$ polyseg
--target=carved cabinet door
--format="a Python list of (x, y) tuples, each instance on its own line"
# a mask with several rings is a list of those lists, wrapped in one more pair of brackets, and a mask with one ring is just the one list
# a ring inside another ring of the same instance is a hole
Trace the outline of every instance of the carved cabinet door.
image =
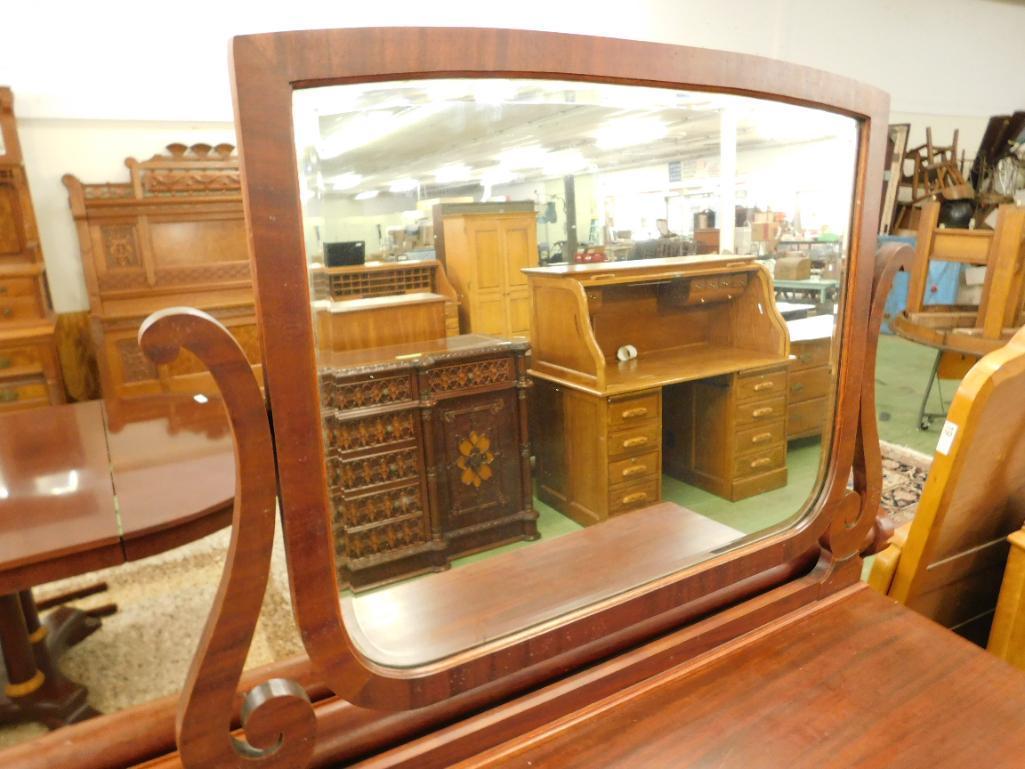
[(439, 499), (444, 534), (471, 526), (484, 526), (502, 517), (520, 511), (523, 507), (518, 440), (518, 401), (515, 389), (444, 399), (437, 406), (435, 432)]

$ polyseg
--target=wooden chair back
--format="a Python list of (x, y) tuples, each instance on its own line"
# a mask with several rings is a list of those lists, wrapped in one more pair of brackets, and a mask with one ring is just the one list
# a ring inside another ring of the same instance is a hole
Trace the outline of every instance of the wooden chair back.
[[(940, 203), (930, 202), (922, 206), (914, 258), (909, 274), (907, 310), (893, 320), (894, 329), (901, 335), (920, 343), (980, 356), (1003, 345), (1023, 322), (1023, 306), (1025, 302), (1025, 272), (1021, 269), (1025, 254), (1025, 208), (1005, 204), (998, 209), (996, 228), (991, 231), (939, 227)], [(944, 261), (987, 267), (981, 299), (978, 305), (926, 305), (929, 282), (929, 268), (932, 261)]]
[(913, 522), (895, 534), (889, 547), (878, 555), (869, 583), (915, 610), (967, 636), (984, 640), (990, 625), (1008, 552), (1007, 536), (1025, 522), (1025, 381), (1025, 330), (1019, 330), (1007, 345), (983, 357), (968, 373), (955, 394)]

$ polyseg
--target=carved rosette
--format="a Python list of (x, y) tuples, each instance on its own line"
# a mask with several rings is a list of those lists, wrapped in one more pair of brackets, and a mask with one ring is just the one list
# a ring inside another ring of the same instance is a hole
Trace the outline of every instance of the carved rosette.
[(137, 267), (141, 265), (135, 227), (131, 225), (102, 225), (100, 229), (107, 269), (113, 270)]

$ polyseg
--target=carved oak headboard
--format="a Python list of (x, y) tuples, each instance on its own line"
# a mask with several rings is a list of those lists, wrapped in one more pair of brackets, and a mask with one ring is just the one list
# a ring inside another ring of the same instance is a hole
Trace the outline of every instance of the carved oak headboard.
[(97, 349), (102, 387), (106, 396), (128, 397), (164, 391), (193, 392), (212, 387), (212, 381), (197, 360), (188, 355), (167, 366), (155, 366), (143, 357), (135, 339), (139, 323), (151, 312), (171, 306), (187, 305), (205, 309), (224, 323), (241, 343), (251, 363), (258, 366), (260, 358), (237, 155), (231, 144), (170, 144), (166, 153), (141, 161), (129, 157), (125, 162), (130, 172), (129, 182), (86, 184), (71, 174), (64, 177), (77, 227), (89, 297), (92, 333)]

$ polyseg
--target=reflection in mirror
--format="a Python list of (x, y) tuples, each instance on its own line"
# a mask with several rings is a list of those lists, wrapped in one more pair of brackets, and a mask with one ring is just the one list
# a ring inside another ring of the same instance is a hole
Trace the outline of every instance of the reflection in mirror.
[[(696, 564), (712, 554), (793, 523), (814, 499), (830, 434), (837, 354), (834, 336), (848, 246), (857, 142), (857, 121), (818, 110), (723, 94), (548, 80), (442, 79), (348, 85), (296, 91), (294, 114), (339, 582), (359, 595), (342, 600), (349, 631), (371, 658), (398, 666), (423, 663), (543, 622)], [(449, 632), (421, 638), (429, 613), (450, 618)]]

